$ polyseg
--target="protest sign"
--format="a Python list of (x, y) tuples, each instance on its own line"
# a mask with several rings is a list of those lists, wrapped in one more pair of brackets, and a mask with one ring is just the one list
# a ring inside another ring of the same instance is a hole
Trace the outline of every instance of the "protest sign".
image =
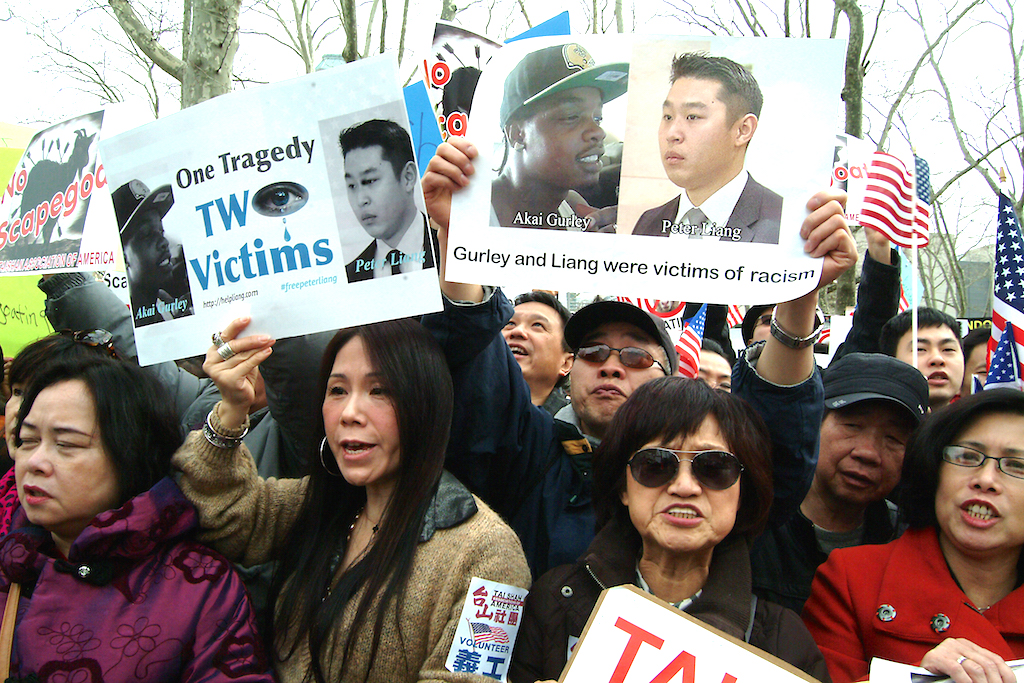
[[(437, 21), (430, 51), (433, 56), (431, 60), (423, 60), (424, 82), (428, 86), (430, 101), (443, 137), (464, 135), (477, 82), (482, 71), (496, 51), (502, 47), (501, 43), (448, 22)], [(563, 12), (506, 41), (508, 43), (539, 36), (569, 35), (569, 16), (568, 12)]]
[(0, 344), (6, 357), (13, 357), (26, 345), (52, 332), (52, 329), (45, 315), (44, 295), (37, 286), (38, 276), (6, 277), (0, 278)]
[(254, 318), (247, 332), (285, 337), (428, 312), (440, 308), (434, 237), (427, 224), (394, 55), (383, 55), (289, 81), (221, 96), (108, 140), (101, 145), (124, 247), (140, 363), (147, 364), (205, 353), (212, 333), (242, 314)]
[(0, 178), (5, 179), (10, 178), (11, 173), (15, 169), (23, 154), (25, 148), (37, 131), (33, 128), (0, 122)]
[(875, 148), (873, 144), (851, 135), (841, 133), (836, 135), (836, 143), (831, 185), (848, 193), (846, 212), (847, 221), (850, 226), (860, 224), (860, 212), (867, 186), (868, 174), (868, 166)]
[[(641, 296), (721, 303), (788, 300), (817, 287), (821, 262), (805, 256), (799, 231), (810, 195), (828, 185), (834, 157), (836, 104), (841, 87), (843, 41), (795, 41), (743, 38), (605, 35), (526, 40), (509, 45), (493, 56), (478, 85), (467, 134), (480, 152), (473, 181), (453, 199), (447, 272), (453, 280), (471, 282), (529, 281), (536, 287), (559, 290), (606, 291), (611, 288)], [(727, 125), (727, 97), (719, 98), (717, 82), (686, 76), (670, 82), (674, 56), (700, 52), (731, 60), (764, 96), (759, 115), (743, 114)], [(704, 98), (715, 113), (700, 115), (681, 109)], [(704, 85), (698, 93), (676, 91)], [(690, 214), (690, 204), (707, 213)]]
[(462, 611), (445, 666), (449, 671), (482, 674), (495, 680), (505, 681), (523, 612), (524, 601), (528, 593), (526, 589), (472, 576)]
[(424, 77), (442, 135), (446, 140), (449, 135), (461, 136), (465, 134), (468, 113), (472, 103), (474, 91), (481, 72), (494, 54), (502, 47), (501, 43), (448, 22), (437, 21), (430, 52), (433, 57), (429, 60), (423, 60)]
[[(870, 683), (952, 683), (952, 678), (942, 674), (934, 674), (919, 666), (905, 664), (874, 657), (870, 663)], [(1014, 660), (1006, 662), (1017, 678), (1024, 671), (1024, 660)]]
[(690, 683), (735, 683), (739, 681), (757, 681), (761, 683), (814, 683), (813, 678), (789, 664), (701, 622), (631, 585), (609, 588), (603, 592), (559, 681), (563, 683), (658, 683), (681, 680)]
[(123, 269), (103, 163), (98, 157), (97, 148), (102, 135), (110, 135), (122, 131), (136, 120), (128, 107), (114, 106), (105, 110), (74, 117), (38, 132), (28, 143), (0, 197), (0, 274), (42, 273), (80, 270)]

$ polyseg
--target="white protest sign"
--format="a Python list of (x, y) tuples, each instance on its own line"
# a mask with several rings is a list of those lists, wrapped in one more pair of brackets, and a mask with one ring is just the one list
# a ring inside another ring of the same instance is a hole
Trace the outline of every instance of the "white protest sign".
[(832, 180), (832, 186), (846, 191), (848, 195), (846, 214), (848, 225), (860, 225), (860, 212), (867, 186), (868, 169), (875, 146), (869, 142), (851, 135), (843, 133), (836, 135), (836, 146)]
[[(531, 282), (533, 287), (567, 291), (626, 291), (639, 296), (717, 303), (746, 303), (789, 300), (817, 287), (821, 262), (805, 256), (799, 232), (810, 196), (829, 185), (834, 154), (836, 114), (845, 48), (842, 41), (627, 35), (602, 35), (524, 40), (507, 46), (493, 56), (478, 84), (467, 134), (479, 151), (472, 183), (454, 196), (447, 266), (450, 279), (463, 282)], [(740, 66), (764, 96), (759, 115), (745, 114), (726, 126), (727, 109), (715, 86), (703, 93), (674, 91), (708, 83), (702, 78), (680, 77), (669, 85), (675, 56), (703, 52)], [(702, 97), (716, 106), (717, 128), (711, 130), (711, 111), (700, 116), (684, 109)], [(729, 126), (735, 127), (742, 143), (727, 143)]]
[(223, 95), (108, 140), (101, 145), (125, 250), (139, 360), (147, 364), (201, 354), (209, 347), (211, 334), (242, 314), (254, 319), (246, 332), (286, 337), (435, 311), (441, 307), (432, 234), (428, 228), (394, 56), (388, 54), (281, 83)]
[(128, 129), (144, 119), (129, 105), (117, 104), (103, 110), (77, 116), (53, 125), (34, 135), (0, 195), (0, 274), (46, 273), (85, 270), (123, 270), (123, 262), (104, 164), (98, 153), (100, 141)]
[(445, 666), (449, 671), (481, 674), (496, 680), (505, 681), (511, 656), (521, 621), (524, 601), (529, 591), (525, 589), (477, 577), (472, 577), (467, 593), (466, 599)]
[[(952, 679), (946, 675), (934, 674), (921, 667), (892, 661), (876, 657), (870, 661), (870, 683), (951, 683)], [(1018, 672), (1024, 669), (1024, 660), (1016, 660), (1007, 662), (1014, 674), (1019, 680)]]
[(633, 586), (619, 586), (604, 590), (560, 680), (564, 683), (674, 683), (735, 683), (739, 682), (778, 683), (814, 682), (813, 678), (784, 662), (723, 633), (697, 620)]
[(423, 59), (424, 80), (444, 139), (451, 135), (460, 136), (465, 134), (468, 114), (472, 101), (472, 96), (479, 74), (483, 70), (493, 54), (502, 48), (502, 44), (487, 37), (446, 21), (437, 21), (429, 54), (434, 55), (430, 61)]

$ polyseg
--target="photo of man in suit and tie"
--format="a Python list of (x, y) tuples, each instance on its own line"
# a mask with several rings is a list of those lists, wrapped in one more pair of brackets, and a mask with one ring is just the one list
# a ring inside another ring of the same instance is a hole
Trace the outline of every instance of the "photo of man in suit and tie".
[(345, 183), (350, 206), (360, 224), (372, 241), (346, 265), (346, 275), (350, 283), (416, 271), (435, 266), (436, 239), (429, 227), (426, 216), (418, 207), (415, 200), (419, 179), (410, 135), (402, 126), (392, 120), (372, 119), (347, 128), (339, 134), (339, 143), (343, 157)]
[(658, 134), (661, 159), (667, 177), (684, 191), (667, 203), (642, 213), (631, 234), (696, 239), (778, 244), (783, 201), (781, 196), (757, 182), (744, 168), (747, 148), (757, 129), (763, 98), (759, 85), (747, 68), (729, 59), (698, 53), (684, 53), (675, 57), (671, 64), (670, 89), (664, 100)]

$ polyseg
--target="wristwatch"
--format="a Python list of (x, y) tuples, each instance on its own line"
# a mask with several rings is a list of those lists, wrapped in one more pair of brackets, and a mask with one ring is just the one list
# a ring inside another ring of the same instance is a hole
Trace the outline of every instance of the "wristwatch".
[(782, 328), (777, 322), (774, 309), (773, 310), (770, 327), (771, 335), (785, 346), (794, 349), (803, 349), (811, 346), (816, 343), (820, 335), (823, 325), (819, 325), (808, 337), (798, 337), (791, 334)]

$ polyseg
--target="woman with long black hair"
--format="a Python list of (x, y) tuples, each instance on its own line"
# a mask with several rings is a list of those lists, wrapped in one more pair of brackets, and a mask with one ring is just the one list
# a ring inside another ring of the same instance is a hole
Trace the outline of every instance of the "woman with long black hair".
[(444, 669), (471, 576), (526, 587), (530, 576), (518, 539), (501, 519), (442, 469), (452, 412), (451, 378), (439, 347), (419, 323), (405, 319), (340, 330), (326, 348), (321, 366), (323, 429), (319, 454), (313, 454), (310, 475), (300, 480), (260, 480), (240, 440), (253, 394), (251, 379), (256, 366), (271, 353), (274, 340), (264, 336), (236, 337), (248, 320), (235, 320), (217, 337), (203, 366), (221, 389), (222, 401), (211, 413), (203, 432), (194, 432), (174, 460), (184, 474), (180, 485), (200, 511), (206, 541), (233, 559), (248, 564), (279, 560), (271, 597), (274, 607), (271, 637), (275, 668), (282, 681), (382, 681), (473, 680), (464, 673), (453, 674)]

